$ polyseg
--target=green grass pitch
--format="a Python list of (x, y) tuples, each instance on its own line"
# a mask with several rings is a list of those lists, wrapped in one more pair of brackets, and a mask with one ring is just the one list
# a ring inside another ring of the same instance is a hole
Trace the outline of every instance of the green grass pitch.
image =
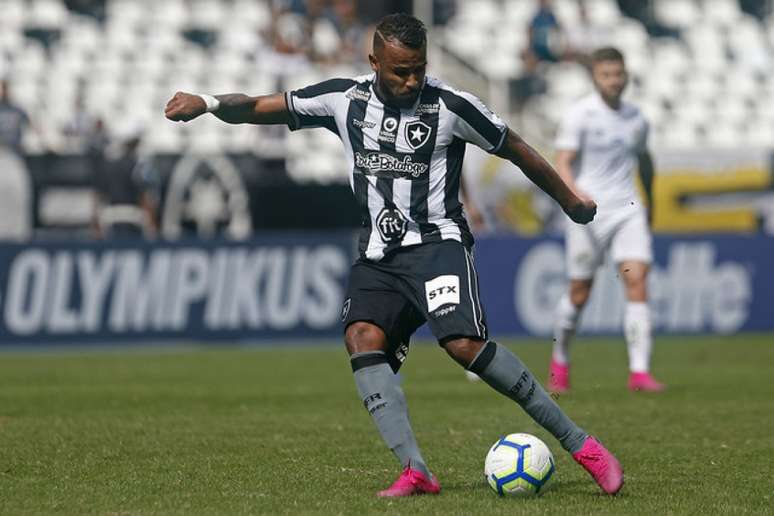
[[(392, 481), (400, 471), (358, 400), (343, 346), (248, 348), (235, 347), (90, 350), (76, 352), (0, 353), (0, 514), (336, 514), (391, 513), (416, 514), (755, 514), (774, 510), (774, 337), (768, 335), (657, 338), (654, 372), (670, 386), (661, 396), (628, 393), (623, 339), (582, 339), (574, 349), (574, 391), (558, 400), (572, 418), (601, 438), (620, 458), (626, 470), (626, 484), (618, 498), (605, 497), (554, 440), (528, 418), (519, 407), (479, 383), (469, 383), (456, 365), (434, 345), (414, 345), (402, 375), (414, 427), (428, 463), (440, 479), (444, 490), (440, 496), (381, 501), (373, 495)], [(531, 432), (545, 440), (556, 457), (557, 471), (551, 487), (540, 499), (498, 499), (483, 483), (483, 459), (490, 445), (501, 435), (513, 432)], [(540, 378), (544, 380), (550, 350), (547, 342), (507, 341)]]

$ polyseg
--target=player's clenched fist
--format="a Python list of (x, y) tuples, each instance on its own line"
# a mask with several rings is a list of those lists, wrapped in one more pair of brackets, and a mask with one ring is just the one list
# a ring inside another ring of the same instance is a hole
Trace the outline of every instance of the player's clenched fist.
[(189, 121), (203, 114), (208, 110), (205, 101), (201, 96), (178, 91), (168, 102), (165, 108), (165, 115), (169, 120), (176, 121)]
[(597, 207), (596, 203), (590, 199), (582, 196), (577, 198), (577, 201), (564, 209), (566, 213), (574, 222), (580, 224), (586, 224), (592, 221), (596, 215)]

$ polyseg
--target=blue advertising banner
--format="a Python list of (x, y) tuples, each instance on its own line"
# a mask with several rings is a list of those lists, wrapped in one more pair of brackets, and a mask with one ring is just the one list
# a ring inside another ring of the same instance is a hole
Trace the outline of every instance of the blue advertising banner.
[[(102, 342), (140, 342), (150, 340), (230, 341), (247, 339), (318, 338), (341, 339), (340, 317), (349, 269), (355, 257), (354, 235), (349, 232), (330, 233), (270, 233), (248, 241), (194, 241), (170, 243), (120, 242), (40, 242), (0, 245), (0, 345)], [(649, 282), (654, 329), (659, 332), (694, 333), (731, 333), (743, 331), (774, 331), (774, 239), (762, 235), (738, 236), (655, 237), (655, 261)], [(550, 238), (524, 239), (509, 237), (479, 238), (475, 251), (481, 294), (492, 335), (551, 335), (555, 305), (566, 287), (562, 241)], [(583, 315), (581, 329), (588, 334), (620, 333), (625, 303), (622, 286), (612, 265), (607, 263), (597, 276), (591, 299)]]
[(339, 334), (340, 314), (348, 272), (354, 257), (355, 248), (352, 232), (317, 234), (275, 234), (244, 242), (206, 242), (148, 243), (133, 241), (114, 241), (102, 243), (35, 243), (0, 246), (0, 344), (98, 342), (165, 339), (222, 340), (276, 337), (328, 337)]
[[(713, 236), (654, 237), (654, 262), (649, 280), (649, 289), (654, 331), (660, 332), (693, 333), (732, 333), (742, 331), (774, 331), (774, 238), (762, 235), (740, 236)], [(481, 296), (486, 309), (490, 330), (494, 334), (520, 335), (524, 334), (546, 336), (552, 333), (553, 316), (559, 297), (566, 289), (565, 262), (562, 239), (539, 239), (529, 240), (505, 237), (478, 240), (475, 254), (480, 280)], [(613, 265), (607, 262), (598, 272), (591, 298), (583, 313), (581, 331), (592, 334), (621, 333), (625, 300), (622, 284)]]

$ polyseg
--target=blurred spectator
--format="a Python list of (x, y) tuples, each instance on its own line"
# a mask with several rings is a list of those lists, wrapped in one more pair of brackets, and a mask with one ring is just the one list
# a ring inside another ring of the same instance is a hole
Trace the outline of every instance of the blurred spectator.
[[(385, 15), (396, 13), (413, 13), (413, 0), (384, 0), (380, 1), (366, 0), (360, 0), (357, 4), (357, 10), (360, 19), (365, 25), (374, 24)], [(457, 3), (453, 0), (440, 0), (445, 3), (452, 2)]]
[(282, 77), (292, 76), (308, 69), (310, 64), (307, 54), (309, 44), (305, 18), (301, 15), (289, 11), (280, 14), (275, 18), (270, 37), (271, 43), (271, 49), (264, 55), (260, 56), (259, 65), (272, 74)]
[(742, 11), (755, 17), (762, 20), (769, 14), (771, 9), (770, 4), (771, 2), (767, 0), (739, 0), (740, 7)]
[(93, 129), (86, 142), (85, 153), (89, 163), (90, 169), (94, 178), (94, 184), (97, 185), (101, 179), (101, 174), (105, 171), (106, 152), (110, 143), (106, 127), (104, 121), (100, 118), (95, 120)]
[(523, 106), (531, 97), (545, 93), (547, 90), (547, 83), (541, 72), (540, 62), (535, 54), (526, 49), (521, 55), (523, 63), (522, 74), (517, 78), (510, 81), (509, 86), (510, 96), (517, 110), (521, 110)]
[(158, 234), (158, 228), (156, 208), (157, 202), (152, 192), (153, 170), (150, 162), (141, 160), (139, 153), (141, 138), (139, 129), (132, 129), (125, 134), (117, 155), (96, 162), (103, 165), (96, 170), (96, 196), (94, 222), (94, 228), (98, 238), (127, 238), (154, 237)]
[(457, 4), (455, 0), (433, 0), (432, 4), (433, 6), (433, 25), (444, 25), (455, 15)]
[(282, 55), (305, 55), (310, 62), (335, 63), (347, 63), (364, 62), (363, 44), (367, 31), (366, 25), (362, 23), (357, 9), (358, 3), (354, 0), (306, 0), (302, 2), (274, 2), (274, 21), (273, 40), (275, 51)]
[(557, 43), (561, 38), (562, 29), (554, 12), (551, 0), (540, 0), (539, 5), (539, 9), (532, 19), (529, 26), (529, 50), (539, 61), (556, 62), (561, 59), (561, 53), (557, 49)]
[(363, 40), (366, 34), (366, 26), (360, 22), (358, 15), (356, 2), (353, 0), (332, 0), (332, 5), (333, 21), (341, 40), (341, 44), (337, 59), (352, 63), (353, 62), (364, 61), (365, 57), (362, 52), (363, 44)]
[(217, 42), (217, 32), (207, 29), (199, 27), (193, 27), (183, 31), (182, 35), (189, 41), (204, 48), (210, 48)]
[(589, 55), (596, 49), (602, 47), (607, 41), (605, 31), (606, 30), (594, 25), (589, 18), (585, 3), (581, 1), (577, 1), (579, 18), (578, 23), (572, 25), (566, 28), (564, 35), (565, 57), (578, 61), (585, 64)]
[(306, 0), (306, 36), (309, 42), (308, 55), (311, 60), (317, 62), (334, 62), (339, 60), (339, 54), (342, 44), (342, 38), (336, 23), (336, 17), (331, 8), (329, 0)]
[(324, 4), (325, 0), (318, 1), (314, 0), (271, 0), (271, 6), (275, 16), (284, 12), (288, 12), (300, 15), (307, 15), (309, 6), (316, 3), (319, 4)]
[(62, 129), (65, 140), (65, 151), (79, 154), (87, 152), (92, 145), (91, 141), (98, 129), (97, 125), (98, 121), (87, 110), (85, 106), (85, 99), (81, 91), (76, 97), (74, 104), (73, 115), (64, 125)]
[(66, 7), (71, 11), (75, 13), (87, 16), (91, 16), (98, 20), (102, 24), (106, 18), (106, 0), (64, 0)]
[(29, 124), (29, 119), (24, 110), (10, 102), (8, 82), (2, 80), (0, 84), (0, 169), (2, 173), (0, 177), (0, 239), (13, 239), (20, 240), (28, 238), (31, 234), (31, 209), (32, 189), (29, 176), (22, 155), (22, 139), (24, 130)]
[(24, 132), (30, 125), (30, 120), (26, 112), (20, 107), (11, 102), (10, 95), (10, 88), (7, 81), (3, 80), (0, 83), (0, 146), (10, 150), (17, 154), (21, 155), (22, 151), (22, 143)]
[(672, 27), (665, 25), (658, 21), (653, 13), (649, 0), (618, 0), (618, 5), (622, 14), (635, 19), (641, 22), (649, 34), (654, 37), (669, 37), (680, 38), (680, 31)]

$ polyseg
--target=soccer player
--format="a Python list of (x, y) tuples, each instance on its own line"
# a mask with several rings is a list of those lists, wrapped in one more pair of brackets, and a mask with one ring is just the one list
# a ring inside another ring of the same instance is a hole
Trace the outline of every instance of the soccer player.
[(292, 130), (322, 126), (340, 137), (351, 165), (350, 183), (362, 215), (358, 260), (353, 264), (342, 314), (346, 343), (359, 396), (384, 440), (405, 469), (395, 482), (378, 495), (390, 497), (440, 492), (440, 483), (431, 473), (421, 453), (410, 424), (406, 400), (396, 374), (407, 353), (409, 336), (426, 320), (442, 348), (459, 364), (475, 373), (496, 390), (519, 404), (532, 418), (553, 434), (606, 492), (614, 495), (623, 485), (623, 471), (615, 456), (566, 416), (520, 360), (505, 347), (488, 340), (486, 322), (479, 298), (477, 273), (471, 252), (473, 241), (459, 199), (460, 175), (466, 141), (517, 164), (535, 183), (551, 194), (573, 220), (585, 224), (595, 216), (595, 202), (575, 195), (544, 160), (474, 96), (451, 88), (426, 74), (426, 31), (419, 19), (399, 13), (384, 17), (377, 25), (369, 58), (374, 73), (356, 78), (336, 78), (283, 94), (253, 97), (240, 94), (212, 96), (177, 92), (167, 105), (165, 115), (175, 121), (188, 121), (208, 111), (228, 123), (285, 124)]
[(623, 55), (615, 48), (605, 47), (591, 54), (591, 70), (595, 91), (572, 106), (560, 126), (556, 141), (557, 153), (556, 164), (558, 173), (578, 196), (591, 196), (598, 205), (598, 213), (593, 222), (584, 227), (568, 221), (565, 234), (569, 290), (559, 301), (554, 331), (554, 344), (549, 374), (549, 390), (562, 393), (569, 389), (569, 347), (583, 308), (589, 297), (595, 273), (606, 253), (616, 263), (625, 287), (627, 301), (624, 317), (624, 331), (628, 349), (630, 373), (628, 388), (638, 391), (661, 391), (665, 386), (656, 381), (649, 372), (652, 343), (650, 315), (647, 300), (647, 276), (652, 257), (648, 210), (639, 200), (635, 180), (635, 169), (639, 171), (649, 205), (652, 210), (652, 192), (653, 164), (647, 148), (648, 124), (638, 108), (621, 100), (628, 81)]

